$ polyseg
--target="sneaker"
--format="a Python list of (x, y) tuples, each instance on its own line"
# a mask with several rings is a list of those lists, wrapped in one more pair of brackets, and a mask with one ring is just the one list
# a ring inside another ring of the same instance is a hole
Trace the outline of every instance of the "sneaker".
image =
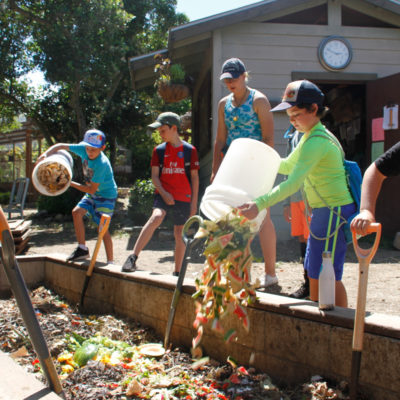
[(303, 299), (308, 297), (310, 293), (309, 292), (309, 285), (305, 283), (303, 283), (298, 290), (288, 295), (290, 297), (298, 299)]
[(85, 250), (78, 246), (71, 254), (67, 259), (67, 261), (72, 261), (81, 260), (89, 258), (89, 250), (87, 249)]
[(173, 276), (178, 277), (179, 277), (179, 272), (178, 271), (174, 271), (172, 274)]
[(278, 277), (276, 276), (271, 276), (267, 274), (266, 273), (263, 284), (260, 285), (260, 288), (266, 288), (270, 286), (274, 285), (278, 283)]
[(131, 254), (126, 260), (123, 265), (121, 271), (124, 272), (134, 272), (136, 269), (136, 261), (138, 257), (137, 255)]

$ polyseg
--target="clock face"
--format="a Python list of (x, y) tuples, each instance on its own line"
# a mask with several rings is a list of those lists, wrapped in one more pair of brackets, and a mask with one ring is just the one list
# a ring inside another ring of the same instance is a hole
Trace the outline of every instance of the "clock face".
[(323, 40), (320, 45), (319, 50), (319, 57), (322, 64), (325, 68), (332, 70), (336, 70), (345, 68), (350, 63), (352, 56), (350, 44), (343, 38), (337, 37), (330, 37)]

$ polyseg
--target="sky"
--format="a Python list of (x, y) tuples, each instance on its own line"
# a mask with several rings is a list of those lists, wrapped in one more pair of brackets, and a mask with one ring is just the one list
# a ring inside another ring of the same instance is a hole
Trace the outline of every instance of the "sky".
[(183, 13), (187, 15), (191, 21), (237, 8), (251, 4), (259, 2), (261, 0), (177, 0), (177, 11)]
[[(259, 2), (261, 0), (177, 0), (177, 11), (186, 14), (191, 21), (203, 18), (223, 12)], [(39, 71), (33, 71), (24, 78), (35, 87), (45, 84), (43, 74)]]

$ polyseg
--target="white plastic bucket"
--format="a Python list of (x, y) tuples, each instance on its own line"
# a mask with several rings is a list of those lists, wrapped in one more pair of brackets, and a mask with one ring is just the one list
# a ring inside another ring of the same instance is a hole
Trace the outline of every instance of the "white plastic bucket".
[[(279, 155), (274, 149), (262, 142), (253, 139), (245, 138), (240, 138), (233, 141), (230, 146), (211, 185), (206, 188), (205, 193), (200, 204), (200, 208), (207, 218), (214, 220), (221, 218), (228, 213), (231, 209), (256, 198), (270, 191), (274, 184), (281, 160)], [(264, 209), (255, 220), (259, 227), (267, 212)]]
[[(64, 150), (59, 150), (59, 151), (44, 159), (37, 164), (34, 169), (32, 173), (32, 181), (35, 188), (42, 194), (48, 196), (55, 196), (59, 195), (63, 193), (69, 188), (71, 180), (72, 180), (73, 162), (72, 156), (68, 152)], [(39, 180), (39, 171), (44, 167), (55, 163), (59, 165), (57, 167), (61, 168), (63, 167), (67, 170), (68, 174), (68, 179), (67, 183), (60, 188), (51, 190)]]

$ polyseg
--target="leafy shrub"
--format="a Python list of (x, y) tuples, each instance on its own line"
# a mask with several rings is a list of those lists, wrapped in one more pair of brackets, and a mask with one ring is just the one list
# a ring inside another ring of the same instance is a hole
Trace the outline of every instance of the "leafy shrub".
[(143, 180), (137, 179), (134, 184), (130, 192), (128, 212), (129, 217), (133, 220), (134, 224), (141, 225), (145, 223), (150, 216), (152, 211), (153, 202), (154, 186), (151, 179)]
[(82, 192), (75, 190), (68, 190), (62, 194), (58, 196), (48, 196), (40, 195), (37, 201), (38, 210), (46, 210), (50, 214), (61, 214), (66, 215), (71, 214), (72, 210), (83, 196)]
[(0, 192), (0, 204), (4, 205), (8, 205), (10, 200), (10, 192)]

